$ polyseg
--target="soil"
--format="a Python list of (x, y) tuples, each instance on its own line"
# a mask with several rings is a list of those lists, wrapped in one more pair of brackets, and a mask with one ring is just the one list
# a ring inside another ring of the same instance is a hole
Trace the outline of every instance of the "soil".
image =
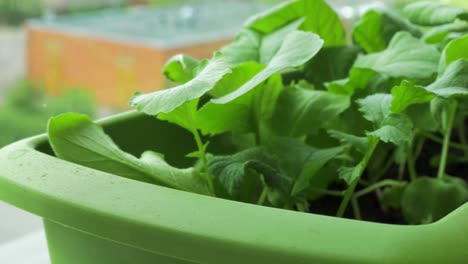
[[(381, 189), (361, 197), (358, 201), (363, 222), (364, 221), (392, 224), (407, 224), (400, 210), (389, 208), (381, 205), (379, 201), (379, 197)], [(437, 174), (437, 167), (431, 165), (431, 159), (440, 154), (441, 148), (440, 144), (426, 139), (426, 141), (420, 155), (415, 165), (418, 176), (426, 176), (435, 177)], [(311, 202), (309, 209), (311, 213), (326, 215), (331, 216), (335, 216), (343, 197), (324, 196)], [(446, 174), (462, 178), (468, 182), (468, 163), (466, 162), (447, 162)], [(395, 178), (395, 175), (398, 175), (398, 167), (395, 165), (391, 167), (383, 178)], [(349, 205), (344, 215), (344, 218), (355, 219), (351, 205)], [(332, 190), (342, 190), (347, 187), (339, 183), (329, 187)], [(459, 157), (463, 156), (463, 152), (459, 150), (450, 149), (450, 154)], [(407, 179), (409, 175), (405, 174), (403, 178)], [(457, 138), (454, 137), (452, 142), (456, 142)], [(355, 190), (357, 191), (363, 187), (359, 187)]]

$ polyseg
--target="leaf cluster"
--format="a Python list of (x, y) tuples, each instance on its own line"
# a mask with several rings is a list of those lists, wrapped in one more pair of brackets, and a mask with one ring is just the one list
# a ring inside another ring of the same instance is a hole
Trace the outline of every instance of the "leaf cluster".
[[(302, 211), (314, 210), (310, 203), (325, 194), (342, 197), (337, 216), (350, 215), (348, 204), (352, 204), (354, 217), (361, 219), (358, 201), (363, 196), (372, 196), (379, 200), (383, 211), (399, 210), (409, 224), (418, 224), (436, 221), (468, 200), (468, 191), (464, 178), (447, 176), (451, 146), (455, 145), (464, 152), (457, 162), (465, 162), (468, 156), (465, 134), (466, 98), (468, 91), (468, 33), (467, 10), (426, 2), (415, 3), (406, 7), (403, 16), (389, 10), (370, 10), (354, 25), (349, 43), (339, 17), (324, 1), (290, 0), (249, 19), (231, 44), (216, 52), (211, 59), (200, 60), (184, 55), (176, 55), (167, 62), (163, 74), (178, 86), (135, 96), (129, 101), (138, 111), (178, 125), (192, 133), (198, 149), (187, 155), (194, 158), (194, 167), (181, 169), (167, 164), (160, 155), (150, 151), (137, 158), (122, 151), (99, 127), (86, 117), (74, 114), (63, 115), (49, 121), (49, 135), (52, 146), (59, 157), (125, 177), (164, 185), (182, 190), (264, 205)], [(441, 142), (435, 175), (419, 175), (420, 154), (426, 140)], [(230, 135), (239, 142), (235, 152), (220, 155), (208, 143), (217, 135)], [(454, 131), (460, 132), (456, 143), (451, 136)]]

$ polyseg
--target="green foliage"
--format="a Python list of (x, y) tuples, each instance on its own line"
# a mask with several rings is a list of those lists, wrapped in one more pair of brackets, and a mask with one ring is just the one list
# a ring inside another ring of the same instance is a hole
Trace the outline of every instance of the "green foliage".
[(419, 37), (421, 34), (420, 30), (416, 27), (397, 15), (388, 11), (376, 10), (370, 10), (365, 13), (361, 19), (353, 29), (352, 35), (354, 42), (363, 48), (368, 53), (380, 52), (385, 49), (395, 34), (400, 31), (409, 31), (414, 37)]
[(35, 0), (24, 0), (20, 1), (14, 0), (2, 0), (0, 3), (0, 24), (4, 23), (11, 25), (19, 25), (27, 19), (40, 16), (42, 11), (41, 1)]
[(158, 91), (148, 94), (135, 94), (133, 98), (130, 101), (130, 105), (135, 106), (140, 111), (150, 115), (156, 115), (160, 113), (168, 113), (179, 107), (185, 103), (200, 97), (213, 88), (220, 79), (226, 74), (231, 73), (228, 64), (222, 55), (218, 54), (200, 71), (196, 77), (186, 83), (174, 88)]
[(468, 19), (468, 12), (464, 9), (460, 7), (455, 7), (433, 2), (416, 2), (418, 3), (411, 4), (405, 7), (404, 11), (410, 21), (416, 24), (426, 26), (434, 26), (438, 25), (447, 24), (453, 22), (457, 19)]
[(189, 81), (195, 77), (195, 72), (194, 74), (195, 68), (199, 66), (200, 62), (192, 57), (185, 55), (179, 54), (170, 58), (166, 63), (164, 67), (163, 72), (166, 78), (174, 82), (182, 84)]
[[(387, 10), (370, 10), (357, 22), (352, 32), (353, 43), (347, 43), (342, 25), (334, 11), (323, 1), (290, 0), (249, 19), (232, 43), (223, 48), (210, 59), (199, 61), (184, 55), (177, 55), (167, 62), (162, 74), (179, 86), (147, 94), (136, 94), (129, 102), (139, 111), (173, 123), (192, 133), (197, 148), (187, 155), (194, 160), (194, 168), (180, 169), (168, 165), (158, 154), (147, 152), (139, 159), (120, 150), (100, 128), (83, 116), (65, 115), (52, 119), (49, 131), (54, 149), (59, 157), (125, 177), (149, 181), (179, 189), (241, 201), (308, 212), (313, 201), (323, 195), (341, 196), (343, 200), (337, 208), (337, 217), (348, 215), (348, 204), (352, 204), (354, 216), (360, 220), (358, 198), (376, 199), (370, 193), (377, 192), (382, 208), (390, 207), (401, 212), (407, 223), (418, 224), (436, 221), (468, 200), (465, 180), (460, 176), (451, 178), (445, 175), (453, 159), (459, 164), (468, 161), (465, 129), (466, 99), (468, 88), (468, 25), (465, 21), (466, 10), (430, 3), (411, 4), (406, 10), (407, 18)], [(232, 139), (237, 139), (235, 151), (218, 156), (213, 143), (233, 144)], [(425, 151), (424, 143), (429, 140), (440, 143), (440, 151)], [(438, 163), (436, 170), (420, 166), (431, 160)], [(448, 150), (455, 147), (462, 150), (462, 154)], [(454, 130), (459, 132), (458, 138), (451, 134)], [(375, 213), (385, 215), (388, 211), (382, 210)], [(432, 176), (421, 178), (418, 173)]]
[(274, 31), (288, 23), (296, 19), (304, 17), (305, 20), (299, 29), (305, 31), (312, 32), (322, 37), (326, 47), (333, 46), (341, 46), (346, 44), (345, 36), (345, 32), (341, 22), (338, 16), (331, 7), (328, 6), (325, 1), (289, 0), (271, 9), (254, 16), (247, 21), (245, 25), (246, 27), (262, 33), (269, 33)]
[(396, 186), (388, 187), (384, 189), (380, 198), (380, 202), (384, 205), (388, 206), (395, 209), (400, 209), (402, 205), (402, 199), (404, 192), (406, 188), (406, 185), (398, 185)]
[(46, 122), (49, 117), (62, 113), (74, 111), (92, 116), (94, 116), (95, 112), (94, 100), (90, 94), (78, 89), (68, 89), (65, 93), (58, 97), (48, 97), (39, 89), (30, 82), (26, 80), (21, 80), (8, 89), (3, 103), (0, 107), (0, 122), (1, 126), (0, 141), (0, 147), (21, 139), (41, 133), (46, 132)]
[(408, 143), (412, 138), (412, 127), (413, 125), (409, 117), (403, 114), (395, 114), (390, 111), (390, 106), (392, 99), (392, 95), (386, 94), (374, 94), (358, 101), (360, 107), (360, 111), (363, 112), (365, 118), (373, 123), (376, 130), (366, 133), (386, 142), (391, 142), (397, 145)]
[[(272, 107), (277, 100), (282, 88), (281, 79), (279, 75), (274, 75), (267, 81), (261, 84), (255, 89), (223, 105), (208, 102), (201, 108), (197, 115), (197, 123), (201, 131), (205, 134), (214, 135), (229, 131), (237, 133), (260, 132), (262, 128), (265, 124), (270, 122), (273, 114), (274, 108)], [(262, 66), (254, 62), (247, 62), (233, 68), (232, 74), (226, 75), (217, 85), (214, 90), (218, 96), (222, 96), (236, 90), (256, 74), (262, 70)]]
[(438, 220), (464, 203), (468, 200), (468, 190), (466, 182), (458, 178), (447, 177), (443, 180), (427, 177), (420, 177), (408, 185), (404, 191), (401, 200), (402, 211), (409, 223), (413, 224), (430, 223)]
[(301, 66), (311, 59), (319, 51), (323, 44), (323, 40), (315, 34), (299, 31), (294, 31), (287, 35), (279, 49), (268, 63), (265, 68), (238, 89), (220, 98), (213, 99), (213, 102), (223, 104), (231, 101), (248, 92), (267, 79), (272, 75), (290, 68)]
[(198, 175), (193, 172), (193, 168), (183, 169), (179, 169), (171, 166), (164, 161), (158, 153), (147, 151), (139, 159), (119, 149), (109, 136), (107, 136), (101, 127), (95, 124), (85, 115), (69, 113), (52, 118), (49, 122), (48, 127), (49, 141), (56, 155), (61, 158), (68, 160), (81, 165), (111, 173), (124, 177), (147, 182), (154, 182), (171, 187), (183, 190), (206, 194), (210, 194), (209, 190), (207, 186)]
[(412, 36), (410, 33), (403, 31), (394, 35), (387, 48), (381, 52), (359, 56), (353, 67), (360, 68), (370, 69), (376, 72), (387, 75), (394, 78), (427, 79), (437, 72), (437, 68), (440, 56), (440, 54), (436, 48), (426, 44), (420, 40)]
[(252, 181), (249, 180), (248, 177), (256, 177), (260, 183), (262, 178), (266, 186), (270, 189), (285, 193), (288, 189), (289, 185), (289, 180), (282, 172), (278, 166), (277, 161), (262, 148), (255, 148), (247, 149), (232, 155), (226, 156), (218, 156), (210, 158), (208, 164), (209, 171), (214, 176), (215, 186), (219, 186), (218, 190), (225, 192), (232, 198), (236, 197), (245, 190), (240, 186), (252, 185)]
[(290, 136), (301, 136), (305, 134), (309, 134), (315, 132), (324, 127), (335, 119), (345, 110), (350, 106), (350, 96), (334, 94), (324, 91), (302, 89), (302, 88), (291, 87), (284, 90), (279, 97), (275, 115), (274, 114), (273, 126), (275, 130), (279, 135)]
[(406, 109), (409, 106), (415, 104), (420, 104), (425, 103), (430, 101), (434, 98), (433, 94), (427, 91), (423, 87), (415, 85), (408, 81), (404, 80), (400, 85), (392, 88), (391, 92), (393, 97), (390, 108), (393, 113), (399, 113)]

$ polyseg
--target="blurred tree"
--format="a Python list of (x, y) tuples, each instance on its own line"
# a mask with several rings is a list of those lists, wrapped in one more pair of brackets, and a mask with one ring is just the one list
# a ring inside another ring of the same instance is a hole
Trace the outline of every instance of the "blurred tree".
[(25, 20), (29, 18), (40, 16), (42, 12), (42, 8), (40, 0), (0, 0), (0, 24), (15, 25), (19, 25)]
[(39, 89), (30, 82), (26, 80), (21, 80), (9, 89), (5, 99), (4, 104), (0, 106), (0, 147), (26, 137), (45, 132), (47, 121), (50, 117), (66, 112), (76, 112), (86, 114), (92, 117), (95, 115), (95, 107), (94, 98), (88, 93), (79, 89), (69, 89), (61, 97), (47, 97), (43, 91)]

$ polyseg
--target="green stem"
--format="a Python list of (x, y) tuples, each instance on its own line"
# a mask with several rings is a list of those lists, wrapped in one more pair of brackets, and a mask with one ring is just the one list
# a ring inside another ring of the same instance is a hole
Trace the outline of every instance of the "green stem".
[(374, 182), (380, 179), (390, 168), (393, 164), (395, 159), (388, 157), (387, 161), (383, 167), (380, 171), (376, 173), (374, 177), (372, 177), (371, 182)]
[(297, 207), (298, 211), (303, 212), (307, 212), (307, 211), (306, 207), (302, 204), (301, 203), (297, 203), (296, 205), (296, 209)]
[(268, 189), (266, 185), (265, 185), (259, 198), (257, 202), (258, 205), (263, 205), (265, 203), (268, 191)]
[(190, 124), (190, 129), (192, 133), (197, 146), (198, 151), (200, 155), (200, 159), (202, 163), (202, 168), (205, 173), (202, 173), (202, 175), (205, 175), (209, 187), (213, 194), (215, 194), (213, 179), (212, 175), (209, 173), (208, 168), (208, 164), (204, 145), (201, 138), (200, 134), (195, 124), (193, 116), (191, 111), (190, 110), (188, 105), (185, 106), (185, 107), (188, 120)]
[[(443, 144), (444, 140), (445, 139), (436, 136), (430, 133), (422, 132), (420, 132), (420, 134), (429, 139), (437, 143), (442, 144)], [(465, 146), (465, 145), (453, 142), (449, 142), (449, 147), (456, 149), (463, 150), (463, 151), (468, 150), (468, 146)]]
[(403, 181), (405, 169), (406, 167), (406, 162), (408, 161), (404, 160), (403, 160), (400, 165), (398, 169), (398, 175), (397, 179), (401, 181), (402, 179)]
[(412, 145), (410, 142), (408, 145), (407, 155), (408, 171), (410, 178), (412, 181), (416, 179), (417, 178), (417, 174), (415, 166), (415, 158), (414, 158)]
[(424, 137), (419, 137), (417, 143), (414, 154), (414, 160), (417, 160), (419, 158), (420, 154), (422, 151), (424, 144), (426, 140), (426, 138)]
[(359, 191), (354, 194), (354, 198), (357, 199), (360, 197), (372, 192), (380, 188), (387, 186), (401, 186), (406, 184), (406, 182), (399, 181), (395, 180), (388, 179), (381, 181), (367, 187)]
[(443, 179), (445, 175), (446, 164), (448, 155), (448, 151), (450, 143), (451, 134), (455, 116), (457, 106), (457, 102), (456, 101), (452, 101), (450, 105), (448, 106), (447, 115), (447, 124), (446, 131), (444, 131), (444, 137), (442, 145), (441, 155), (441, 159), (439, 164), (439, 168), (437, 176), (438, 179)]
[(344, 196), (345, 191), (336, 191), (324, 189), (318, 188), (309, 188), (310, 190), (318, 193), (321, 194), (333, 196), (342, 197)]
[(340, 205), (337, 213), (337, 217), (343, 217), (345, 211), (348, 205), (361, 176), (365, 170), (370, 159), (372, 155), (378, 144), (379, 140), (375, 138), (374, 138), (371, 143), (369, 148), (366, 152), (363, 158), (357, 166), (354, 172), (353, 170), (353, 173), (355, 173), (353, 182), (350, 184), (346, 191), (343, 199)]
[[(467, 145), (466, 138), (465, 119), (465, 115), (461, 115), (459, 122), (458, 134), (460, 142), (463, 146), (465, 146)], [(468, 149), (464, 149), (464, 158), (467, 158), (468, 156)]]
[(352, 198), (351, 201), (352, 206), (353, 210), (353, 213), (355, 217), (355, 219), (360, 220), (362, 220), (362, 216), (360, 211), (360, 207), (358, 202), (356, 198)]

